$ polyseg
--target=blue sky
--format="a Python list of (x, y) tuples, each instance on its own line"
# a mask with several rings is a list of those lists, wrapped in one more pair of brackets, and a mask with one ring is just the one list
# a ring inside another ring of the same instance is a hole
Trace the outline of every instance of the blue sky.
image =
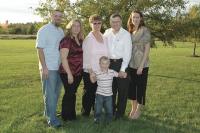
[[(9, 22), (10, 23), (18, 23), (35, 22), (42, 21), (42, 19), (38, 16), (33, 13), (35, 8), (39, 6), (38, 5), (41, 0), (0, 0), (0, 8), (0, 23), (4, 23), (7, 19)], [(188, 0), (189, 2), (187, 6), (189, 7), (190, 6), (194, 4), (199, 4), (200, 2), (200, 0)], [(72, 0), (70, 1), (74, 1), (76, 0)]]

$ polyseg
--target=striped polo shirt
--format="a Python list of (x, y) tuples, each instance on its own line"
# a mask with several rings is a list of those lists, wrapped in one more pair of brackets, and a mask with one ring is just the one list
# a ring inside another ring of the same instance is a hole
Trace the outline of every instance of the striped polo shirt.
[(105, 96), (109, 96), (113, 95), (112, 88), (113, 77), (118, 77), (118, 73), (115, 71), (110, 69), (109, 68), (107, 72), (97, 71), (95, 72), (97, 81), (97, 85), (98, 85), (97, 89), (96, 94), (99, 94)]

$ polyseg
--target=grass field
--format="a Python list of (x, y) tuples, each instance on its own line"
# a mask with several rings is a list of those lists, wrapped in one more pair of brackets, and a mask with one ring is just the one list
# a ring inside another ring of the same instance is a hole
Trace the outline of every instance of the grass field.
[[(0, 40), (0, 133), (200, 133), (200, 58), (191, 57), (193, 48), (192, 44), (188, 43), (176, 43), (177, 48), (164, 48), (160, 46), (157, 48), (151, 49), (151, 61), (147, 94), (146, 106), (140, 119), (133, 121), (128, 120), (126, 117), (122, 120), (114, 121), (108, 125), (103, 124), (97, 125), (94, 124), (92, 115), (89, 119), (80, 116), (81, 100), (82, 84), (79, 89), (77, 105), (78, 119), (77, 121), (69, 122), (64, 123), (64, 127), (57, 129), (47, 127), (46, 121), (43, 115), (43, 104), (41, 86), (40, 82), (36, 52), (34, 46), (35, 40)], [(130, 108), (130, 104), (128, 102), (126, 116)], [(59, 113), (61, 104), (59, 100), (58, 109)], [(196, 53), (200, 55), (200, 48), (198, 48)], [(63, 95), (63, 90), (61, 95)]]

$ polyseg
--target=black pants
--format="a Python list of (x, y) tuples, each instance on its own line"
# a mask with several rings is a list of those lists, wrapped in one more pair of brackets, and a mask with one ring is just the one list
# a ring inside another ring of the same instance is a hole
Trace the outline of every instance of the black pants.
[(143, 74), (139, 75), (136, 74), (137, 70), (138, 69), (129, 68), (129, 72), (131, 79), (131, 84), (129, 89), (129, 93), (127, 94), (129, 94), (128, 98), (129, 96), (129, 99), (133, 100), (137, 100), (138, 103), (141, 104), (145, 105), (146, 90), (147, 82), (148, 74), (148, 70), (149, 68), (147, 67), (145, 68), (144, 68), (142, 73)]
[[(127, 78), (121, 78), (115, 77), (113, 80), (112, 88), (113, 94), (113, 114), (114, 114), (116, 118), (121, 117), (124, 115), (126, 109), (127, 99), (129, 84), (129, 79)], [(119, 72), (121, 67), (122, 61), (122, 59), (114, 60), (111, 59), (110, 65), (110, 69), (112, 69), (118, 72)]]
[(89, 77), (89, 73), (83, 72), (83, 78), (84, 86), (83, 90), (82, 103), (82, 115), (86, 116), (90, 116), (89, 115), (91, 111), (92, 108), (94, 111), (95, 95), (97, 87), (97, 83), (93, 83), (91, 82)]
[(76, 104), (76, 93), (79, 85), (81, 81), (82, 77), (81, 75), (79, 76), (74, 76), (74, 82), (72, 84), (68, 84), (68, 78), (67, 74), (61, 73), (60, 75), (62, 82), (64, 86), (65, 91), (62, 101), (62, 108), (61, 115), (63, 119), (63, 120), (67, 121), (65, 120), (72, 120), (76, 119), (76, 112), (75, 108)]

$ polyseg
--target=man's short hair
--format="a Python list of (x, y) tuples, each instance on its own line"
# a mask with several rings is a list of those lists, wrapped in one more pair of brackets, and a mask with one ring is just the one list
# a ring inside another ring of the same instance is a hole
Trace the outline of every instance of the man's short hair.
[(60, 12), (63, 13), (63, 11), (59, 9), (53, 9), (55, 10), (51, 10), (50, 13), (52, 14), (56, 12)]
[(111, 19), (117, 17), (119, 17), (122, 21), (122, 18), (120, 14), (119, 13), (115, 13), (111, 15), (110, 18)]

